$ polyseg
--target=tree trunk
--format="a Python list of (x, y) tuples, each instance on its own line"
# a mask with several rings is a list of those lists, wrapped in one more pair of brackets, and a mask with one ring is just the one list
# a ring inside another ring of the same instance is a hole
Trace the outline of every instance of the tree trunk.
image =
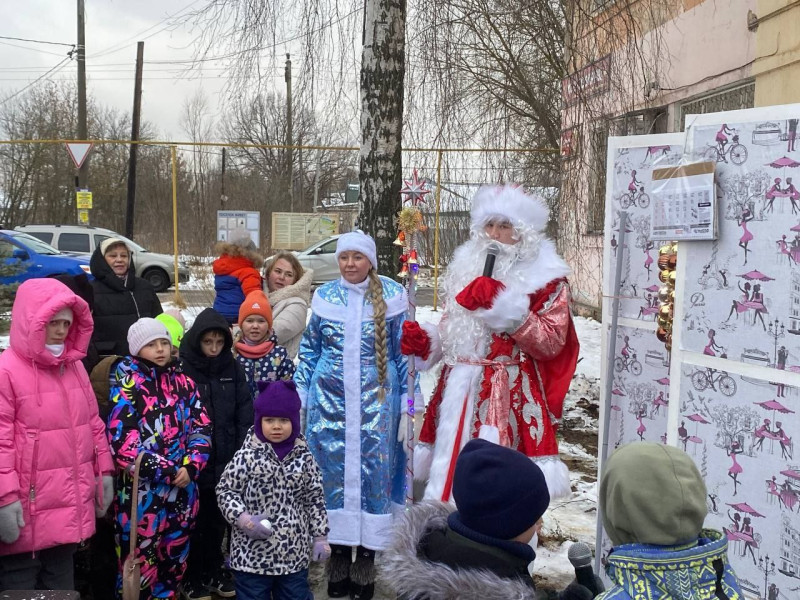
[(403, 106), (406, 0), (366, 0), (360, 81), (361, 97), (361, 125), (362, 141), (360, 149), (360, 198), (362, 205), (359, 221), (361, 228), (376, 240), (380, 274), (393, 276), (396, 271), (393, 242), (395, 235), (393, 220), (401, 205), (400, 191), (402, 184), (402, 160), (401, 149)]

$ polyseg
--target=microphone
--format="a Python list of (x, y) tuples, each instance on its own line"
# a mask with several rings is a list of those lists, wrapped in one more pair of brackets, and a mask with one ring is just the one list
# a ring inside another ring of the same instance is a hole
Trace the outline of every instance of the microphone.
[(493, 242), (488, 245), (487, 250), (487, 254), (483, 272), (483, 277), (491, 277), (494, 268), (496, 257), (500, 250), (499, 245), (495, 242)]
[(577, 542), (570, 546), (568, 553), (568, 558), (575, 570), (576, 578), (577, 582), (591, 591), (594, 596), (598, 595), (604, 591), (604, 587), (600, 579), (596, 578), (591, 565), (592, 561), (592, 551), (588, 544), (581, 542)]

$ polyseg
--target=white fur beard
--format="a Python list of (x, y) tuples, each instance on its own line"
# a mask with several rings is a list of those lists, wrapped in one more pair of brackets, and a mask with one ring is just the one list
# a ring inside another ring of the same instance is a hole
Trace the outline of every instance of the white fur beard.
[[(445, 363), (452, 366), (458, 357), (471, 358), (485, 358), (491, 337), (491, 331), (481, 319), (455, 301), (455, 296), (477, 277), (482, 275), (487, 254), (487, 248), (492, 241), (484, 234), (479, 234), (458, 248), (443, 279), (443, 286), (447, 302), (445, 308), (447, 316), (443, 341), (443, 351)], [(497, 244), (500, 248), (491, 277), (502, 282), (508, 287), (518, 287), (524, 283), (523, 273), (513, 267), (520, 261), (519, 251), (523, 248), (517, 244), (513, 245)], [(526, 254), (531, 254), (531, 248), (526, 244)]]

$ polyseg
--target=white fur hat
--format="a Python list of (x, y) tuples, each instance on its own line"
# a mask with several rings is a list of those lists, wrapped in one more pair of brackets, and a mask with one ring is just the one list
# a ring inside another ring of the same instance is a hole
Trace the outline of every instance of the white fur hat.
[(171, 337), (165, 325), (161, 322), (153, 318), (145, 318), (138, 319), (129, 329), (127, 335), (127, 339), (131, 355), (137, 355), (144, 346), (153, 341), (159, 339), (165, 339), (171, 342)]
[(480, 188), (474, 197), (471, 213), (472, 227), (482, 227), (490, 219), (500, 217), (509, 220), (512, 224), (532, 227), (537, 231), (544, 231), (549, 219), (549, 210), (546, 203), (540, 196), (528, 193), (519, 185), (506, 184), (501, 186), (487, 186)]
[(378, 268), (376, 246), (374, 241), (371, 237), (359, 230), (355, 230), (342, 235), (338, 238), (335, 256), (337, 260), (341, 253), (347, 251), (355, 251), (359, 252), (367, 257), (376, 271)]

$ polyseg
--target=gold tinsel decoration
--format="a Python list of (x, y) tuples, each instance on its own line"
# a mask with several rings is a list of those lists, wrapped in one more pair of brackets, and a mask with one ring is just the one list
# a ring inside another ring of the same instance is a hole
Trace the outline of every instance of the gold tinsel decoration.
[(422, 223), (422, 213), (417, 207), (409, 206), (402, 209), (395, 220), (397, 228), (408, 236), (419, 231), (424, 231), (424, 227)]

